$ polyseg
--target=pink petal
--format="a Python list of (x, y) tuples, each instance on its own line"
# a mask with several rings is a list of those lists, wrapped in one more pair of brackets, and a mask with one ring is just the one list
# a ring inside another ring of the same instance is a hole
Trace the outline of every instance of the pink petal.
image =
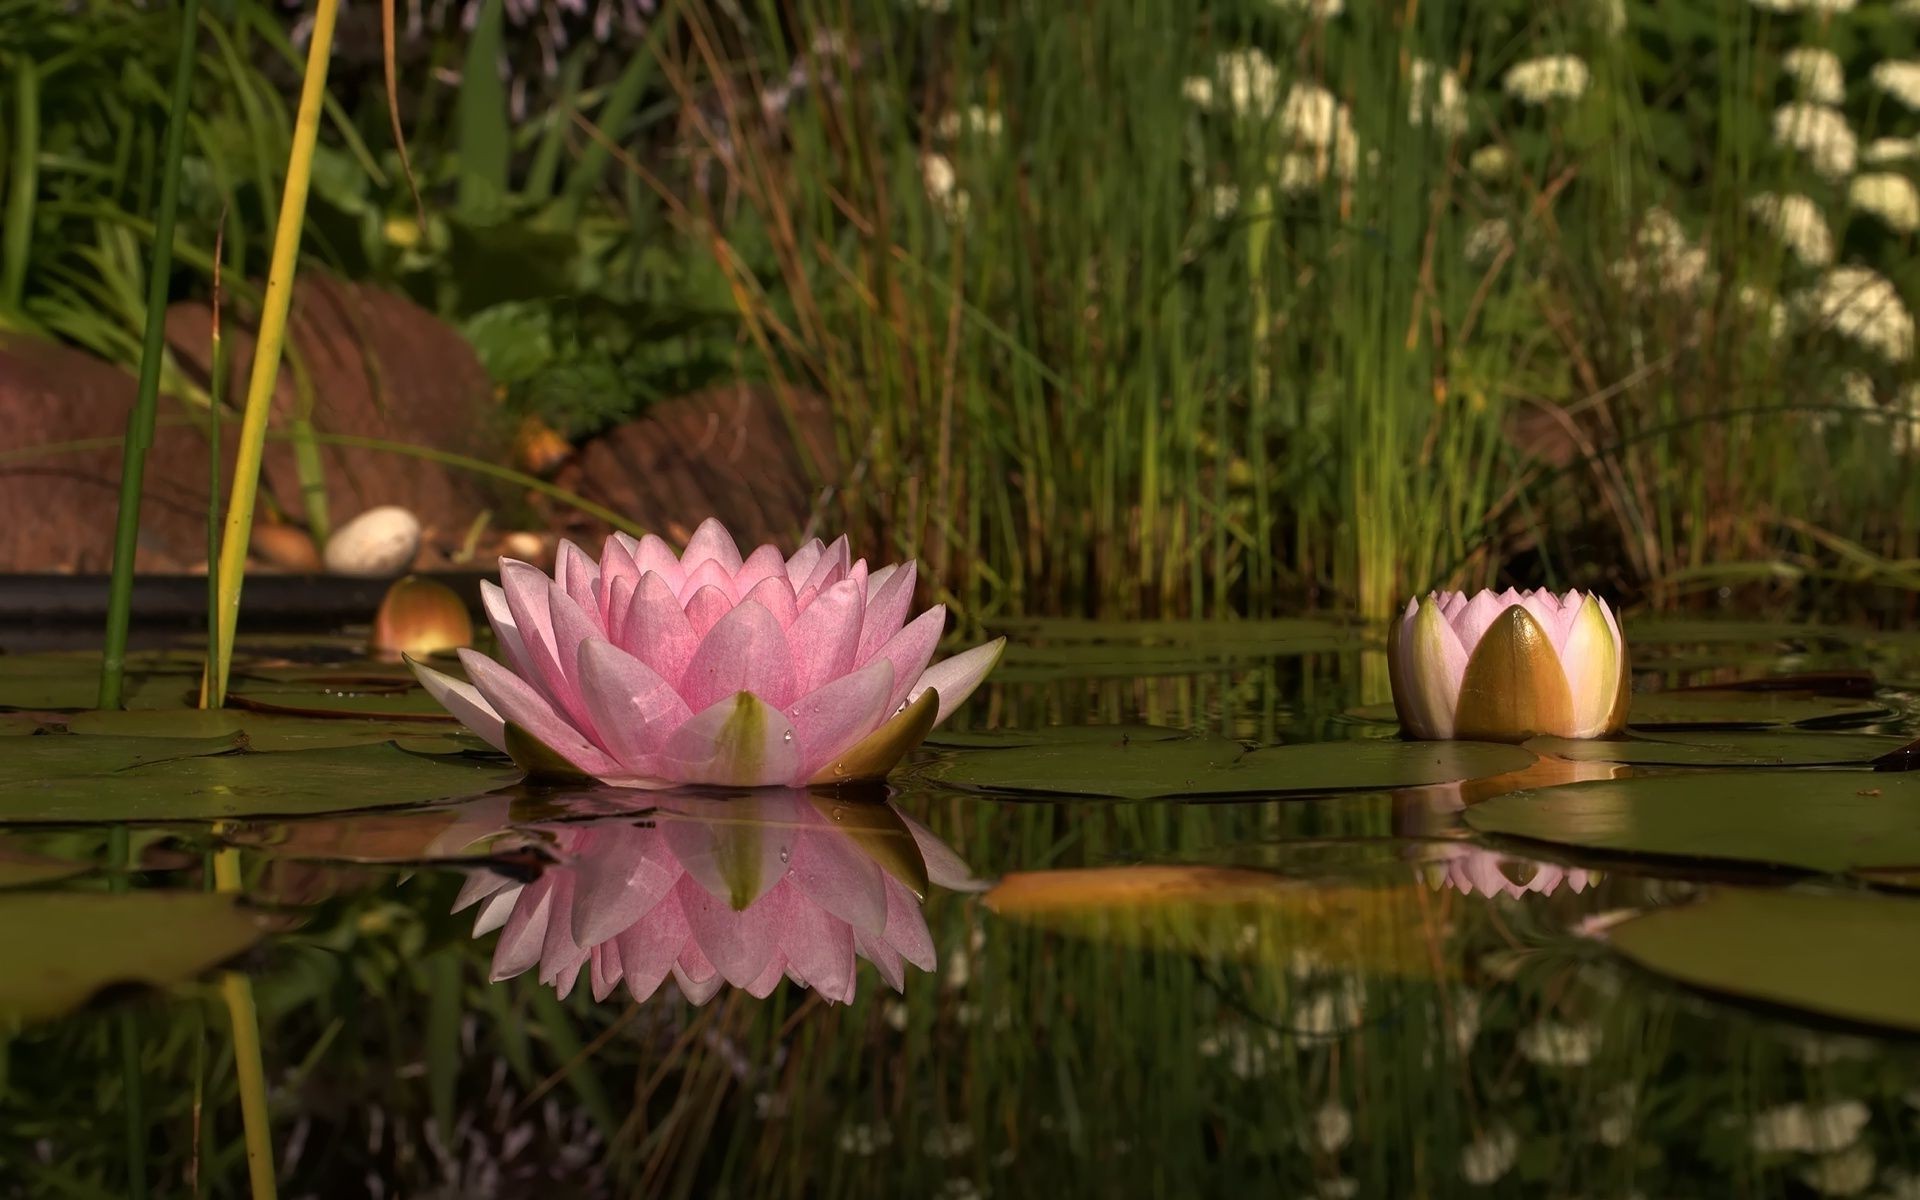
[(495, 982), (521, 974), (539, 962), (551, 913), (551, 894), (555, 872), (549, 872), (525, 887), (500, 935), (491, 963), (490, 978)]
[(750, 692), (776, 708), (789, 702), (795, 693), (795, 674), (786, 637), (772, 613), (757, 603), (744, 602), (730, 610), (703, 639), (681, 683), (680, 690), (690, 708), (697, 712), (738, 693)]
[(735, 600), (734, 576), (714, 560), (707, 560), (689, 571), (680, 593), (683, 598), (689, 598), (704, 589), (711, 588), (728, 598), (730, 603)]
[(938, 693), (938, 708), (935, 723), (943, 722), (971, 695), (999, 661), (1005, 647), (1003, 636), (949, 658), (927, 669), (913, 686), (907, 697), (909, 703), (930, 687)]
[(806, 542), (787, 562), (787, 573), (790, 583), (797, 593), (808, 578), (824, 552), (824, 545), (816, 538)]
[(884, 877), (887, 893), (887, 921), (884, 935), (885, 941), (908, 961), (926, 971), (932, 971), (937, 963), (937, 955), (920, 905), (910, 890), (889, 875)]
[(898, 814), (912, 835), (921, 854), (931, 884), (953, 891), (966, 892), (984, 891), (991, 885), (975, 876), (968, 865), (952, 847), (937, 837), (929, 828), (903, 812)]
[[(733, 593), (745, 599), (763, 580), (777, 578), (787, 584), (785, 559), (776, 545), (768, 543), (756, 548), (746, 559), (733, 581)], [(787, 585), (791, 595), (791, 583)]]
[(627, 620), (638, 585), (638, 579), (621, 576), (612, 580), (607, 600), (607, 611), (605, 615), (605, 624), (610, 640), (623, 641)]
[(823, 593), (846, 576), (851, 568), (851, 556), (847, 538), (843, 535), (827, 546), (803, 583), (796, 586), (796, 594), (811, 588)]
[(874, 654), (873, 661), (886, 660), (892, 664), (894, 681), (887, 708), (888, 716), (895, 712), (925, 671), (945, 626), (946, 610), (943, 605), (936, 605), (917, 617), (881, 646)]
[(883, 658), (853, 673), (830, 681), (795, 701), (787, 711), (796, 732), (801, 764), (798, 780), (810, 779), (834, 758), (874, 730), (892, 711), (888, 706), (894, 684), (892, 663)]
[(625, 979), (630, 993), (635, 1000), (644, 1002), (655, 992), (675, 965), (691, 934), (675, 892), (670, 892), (643, 918), (616, 936)]
[(495, 894), (482, 905), (476, 915), (472, 936), (476, 938), (503, 927), (512, 916), (519, 898), (523, 893), (524, 885), (515, 884)]
[[(575, 725), (589, 725), (582, 702), (568, 676), (577, 648), (577, 637), (566, 648), (562, 659), (552, 611), (554, 595), (564, 595), (543, 572), (526, 564), (507, 561), (502, 564), (504, 590), (510, 610), (519, 629), (534, 670), (522, 677), (540, 692)], [(578, 633), (580, 624), (569, 619), (568, 633)]]
[(592, 743), (573, 725), (560, 715), (546, 699), (530, 685), (498, 664), (471, 649), (461, 649), (458, 656), (480, 693), (504, 720), (520, 726), (530, 735), (587, 774), (599, 777), (624, 774), (618, 763)]
[(590, 978), (593, 998), (597, 1002), (603, 1002), (618, 985), (624, 975), (617, 942), (607, 941), (593, 946), (590, 952)]
[[(697, 1006), (702, 1005), (719, 991), (725, 980), (710, 964), (706, 964), (697, 947), (690, 945), (682, 950), (682, 960), (673, 966), (673, 976), (684, 998), (690, 1003)], [(698, 967), (688, 967), (685, 960), (691, 958), (698, 958)]]
[(405, 661), (425, 690), (467, 728), (498, 750), (505, 752), (504, 724), (500, 716), (472, 684), (454, 678), (407, 657)]
[(786, 633), (786, 641), (790, 644), (796, 694), (805, 695), (852, 670), (860, 636), (864, 603), (864, 584), (848, 578), (827, 589), (808, 607), (801, 612)]
[(677, 691), (637, 658), (596, 637), (582, 643), (576, 672), (584, 703), (592, 717), (600, 745), (634, 773), (647, 774), (654, 770), (652, 756), (692, 713)]
[(760, 975), (743, 988), (749, 995), (759, 999), (765, 999), (788, 973), (788, 965), (784, 955), (777, 948)]
[(617, 634), (622, 627), (622, 610), (616, 602), (621, 584), (625, 583), (629, 595), (638, 584), (642, 574), (632, 556), (629, 546), (631, 539), (616, 533), (605, 541), (600, 566), (600, 594), (603, 604), (602, 616), (604, 625), (610, 635)]
[(568, 970), (577, 971), (587, 958), (587, 950), (576, 943), (572, 936), (574, 873), (565, 869), (549, 872), (555, 877), (551, 893), (550, 908), (540, 960), (542, 982), (552, 981)]
[(792, 971), (827, 1000), (838, 1003), (850, 1003), (854, 996), (856, 964), (853, 931), (845, 922), (836, 919), (818, 906), (801, 901), (789, 905), (787, 924), (780, 937), (780, 948)]
[(1491, 590), (1483, 590), (1473, 595), (1457, 615), (1448, 618), (1466, 652), (1470, 656), (1493, 621), (1508, 607)]
[(756, 584), (742, 598), (742, 603), (757, 603), (771, 612), (783, 630), (789, 628), (798, 617), (798, 609), (792, 588), (783, 573), (763, 580)]
[(856, 665), (865, 666), (885, 643), (901, 630), (909, 613), (917, 577), (916, 564), (910, 561), (897, 567), (882, 568), (888, 575), (884, 582), (878, 582), (878, 573), (869, 583), (869, 599), (865, 609), (859, 644), (855, 659)]
[(749, 908), (738, 913), (685, 876), (675, 890), (694, 938), (704, 956), (727, 981), (738, 987), (746, 987), (762, 974), (778, 949), (779, 935), (785, 923), (784, 890), (777, 886)]
[(685, 603), (686, 618), (696, 638), (704, 639), (735, 605), (728, 592), (717, 586), (703, 586), (687, 595)]
[(644, 576), (648, 572), (659, 574), (677, 596), (686, 575), (678, 557), (669, 545), (659, 537), (649, 534), (642, 538), (632, 552), (637, 570)]
[(700, 642), (668, 581), (656, 571), (643, 574), (616, 643), (640, 660), (670, 685), (677, 688)]
[(557, 585), (550, 585), (548, 610), (553, 624), (554, 650), (560, 673), (559, 693), (556, 697), (564, 711), (590, 736), (594, 732), (591, 714), (580, 691), (576, 673), (580, 647), (589, 639), (604, 638), (604, 632), (579, 604)]
[(729, 580), (740, 571), (743, 564), (737, 545), (723, 524), (716, 518), (709, 517), (697, 528), (680, 560), (690, 579), (695, 571), (706, 562), (715, 562)]
[(884, 981), (896, 992), (904, 992), (905, 975), (902, 956), (883, 939), (854, 931), (856, 953), (873, 964)]
[(887, 895), (884, 872), (851, 838), (830, 827), (823, 826), (799, 835), (793, 847), (786, 881), (807, 901), (857, 930), (876, 936), (883, 936), (887, 922)]
[(533, 674), (533, 663), (513, 618), (503, 589), (491, 581), (483, 581), (480, 586), (483, 604), (497, 641), (510, 669), (524, 678), (531, 678)]
[[(725, 819), (663, 814), (658, 823), (657, 834), (686, 878), (736, 911), (756, 905), (787, 873), (795, 839), (795, 798), (783, 792), (724, 801)], [(713, 812), (712, 807), (702, 806), (696, 812)]]
[(592, 852), (581, 856), (575, 863), (576, 881), (571, 921), (574, 940), (582, 946), (598, 946), (645, 919), (663, 899), (682, 875), (647, 852), (651, 841), (659, 834), (626, 824), (604, 829)]
[(597, 564), (570, 540), (562, 539), (557, 549), (555, 579), (570, 598), (600, 626), (598, 632), (604, 632), (603, 618), (599, 590), (600, 570)]
[(489, 869), (481, 868), (468, 873), (449, 913), (457, 913), (514, 885), (512, 880)]

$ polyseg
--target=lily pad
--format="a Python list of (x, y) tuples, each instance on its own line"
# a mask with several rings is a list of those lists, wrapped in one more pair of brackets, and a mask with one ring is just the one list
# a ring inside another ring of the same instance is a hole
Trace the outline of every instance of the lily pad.
[(1165, 741), (1190, 738), (1191, 734), (1183, 730), (1143, 724), (1041, 726), (1030, 729), (1003, 729), (968, 731), (937, 730), (922, 742), (929, 747), (960, 749), (1003, 749), (1050, 745), (1100, 745), (1118, 747), (1138, 742)]
[[(163, 738), (191, 738), (245, 735), (247, 749), (263, 752), (353, 746), (400, 740), (408, 743), (408, 748), (426, 752), (455, 753), (485, 744), (473, 738), (455, 742), (452, 729), (443, 734), (433, 726), (410, 721), (306, 717), (236, 710), (156, 709), (95, 711), (76, 714), (65, 723), (70, 733), (91, 735), (113, 734)], [(444, 747), (431, 747), (434, 741), (445, 741)]]
[(1653, 911), (1613, 926), (1606, 935), (1617, 951), (1650, 970), (1704, 990), (1855, 1022), (1920, 1032), (1920, 958), (1913, 950), (1920, 942), (1920, 901), (1886, 896), (1781, 890), (1720, 889), (1696, 903)]
[(1584, 782), (1495, 796), (1465, 811), (1465, 821), (1477, 830), (1596, 851), (1734, 861), (1828, 873), (1920, 865), (1920, 776), (1867, 771), (1772, 771), (1758, 770), (1658, 776)]
[(160, 988), (185, 981), (241, 953), (261, 936), (261, 926), (230, 897), (214, 893), (145, 891), (128, 893), (56, 892), (0, 894), (0, 958), (8, 967), (0, 976), (0, 1028), (54, 1018), (80, 1007), (105, 990), (130, 984)]
[(299, 815), (424, 803), (485, 793), (519, 778), (510, 767), (462, 756), (413, 755), (389, 744), (267, 753), (181, 754), (180, 747), (200, 744), (187, 739), (89, 738), (71, 735), (45, 741), (151, 743), (173, 747), (172, 755), (140, 765), (122, 765), (117, 769), (96, 762), (94, 771), (72, 770), (60, 775), (23, 770), (13, 757), (0, 763), (0, 822), (69, 824), (102, 821), (204, 820), (246, 816)]
[(1535, 760), (1531, 752), (1515, 746), (1469, 742), (1414, 742), (1363, 740), (1276, 746), (1247, 752), (1237, 743), (1220, 739), (1198, 738), (1136, 743), (1033, 746), (961, 755), (932, 767), (929, 776), (944, 783), (978, 790), (1098, 796), (1132, 799), (1378, 790), (1452, 782), (1520, 770)]
[(1889, 707), (1871, 698), (1821, 695), (1804, 691), (1758, 691), (1743, 689), (1699, 689), (1634, 694), (1628, 724), (1638, 730), (1695, 726), (1758, 727), (1811, 723), (1863, 723), (1889, 715)]
[(426, 722), (455, 723), (455, 718), (422, 688), (348, 683), (324, 685), (276, 684), (229, 693), (229, 705), (258, 712), (313, 717), (353, 717)]
[(44, 721), (30, 713), (0, 713), (0, 737), (9, 736), (29, 736), (39, 733), (44, 726)]
[(51, 734), (8, 743), (7, 753), (0, 756), (0, 785), (32, 787), (52, 780), (105, 776), (166, 761), (238, 752), (242, 743), (237, 732), (207, 736), (157, 737), (110, 736), (85, 737), (69, 734)]
[(1616, 739), (1582, 739), (1534, 738), (1523, 744), (1538, 753), (1578, 761), (1616, 762), (1625, 764), (1706, 767), (1864, 765), (1904, 744), (1903, 738), (1855, 733), (1796, 731), (1735, 731), (1648, 734)]

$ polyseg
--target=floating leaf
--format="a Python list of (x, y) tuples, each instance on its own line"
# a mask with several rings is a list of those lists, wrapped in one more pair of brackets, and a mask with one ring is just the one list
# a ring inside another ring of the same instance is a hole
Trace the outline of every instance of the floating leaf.
[(30, 713), (0, 713), (0, 737), (9, 736), (27, 736), (39, 733), (46, 723), (40, 718)]
[(1051, 793), (1136, 799), (1181, 796), (1217, 796), (1376, 790), (1452, 782), (1518, 770), (1534, 761), (1534, 754), (1521, 748), (1487, 743), (1362, 740), (1276, 746), (1247, 752), (1237, 743), (1220, 739), (1198, 738), (1112, 745), (1094, 744), (1033, 746), (960, 755), (932, 767), (929, 776), (947, 784), (982, 790)]
[(1875, 895), (1725, 888), (1689, 905), (1656, 910), (1612, 926), (1606, 937), (1618, 951), (1650, 970), (1702, 989), (1850, 1021), (1920, 1032), (1920, 915), (1920, 901)]
[(426, 691), (416, 686), (404, 688), (383, 683), (377, 686), (347, 682), (322, 686), (278, 684), (268, 687), (253, 687), (229, 693), (229, 705), (259, 712), (314, 717), (352, 717), (451, 723), (456, 720)]
[(296, 820), (239, 821), (222, 828), (221, 840), (278, 857), (330, 862), (397, 863), (465, 860), (491, 854), (497, 847), (525, 848), (534, 860), (551, 859), (544, 849), (529, 849), (539, 841), (512, 829), (512, 793), (483, 796), (472, 803), (402, 811), (359, 812)]
[[(414, 804), (484, 793), (518, 778), (518, 772), (503, 766), (459, 756), (411, 755), (390, 744), (264, 753), (182, 754), (182, 748), (202, 744), (189, 739), (135, 739), (73, 736), (33, 740), (36, 742), (108, 743), (122, 744), (118, 756), (92, 758), (92, 770), (70, 769), (64, 774), (24, 769), (16, 756), (0, 760), (0, 823), (84, 823), (94, 821), (204, 820), (240, 816), (295, 815)], [(171, 748), (171, 756), (130, 765), (125, 744), (135, 743)], [(84, 769), (88, 760), (67, 765)]]
[(400, 740), (408, 742), (408, 748), (430, 753), (456, 753), (476, 747), (487, 750), (486, 744), (475, 739), (456, 740), (454, 729), (441, 733), (435, 726), (409, 721), (375, 720), (340, 717), (306, 717), (228, 709), (152, 709), (95, 711), (76, 714), (65, 722), (69, 733), (188, 738), (245, 735), (247, 748), (262, 752), (353, 746)]
[(229, 896), (214, 893), (142, 891), (119, 894), (91, 892), (0, 893), (0, 959), (7, 967), (0, 975), (0, 1027), (53, 1018), (78, 1008), (107, 989), (128, 985), (164, 987), (192, 978), (245, 950), (261, 935), (260, 925)]
[(1116, 724), (1112, 725), (1068, 725), (1042, 726), (1029, 729), (1006, 729), (957, 731), (937, 730), (922, 743), (931, 747), (961, 749), (1000, 749), (1052, 745), (1101, 745), (1118, 747), (1137, 742), (1152, 742), (1191, 738), (1190, 732), (1159, 726), (1140, 724)]
[(1792, 731), (1735, 731), (1647, 734), (1617, 739), (1580, 739), (1534, 738), (1523, 744), (1538, 753), (1578, 761), (1614, 762), (1623, 764), (1709, 767), (1718, 766), (1794, 766), (1863, 765), (1903, 745), (1903, 738), (1855, 733)]
[[(175, 759), (237, 753), (242, 743), (237, 732), (211, 736), (153, 737), (111, 736), (84, 737), (70, 734), (50, 734), (8, 743), (7, 753), (0, 756), (0, 784), (30, 787), (61, 779), (104, 776)], [(5, 796), (0, 796), (0, 808), (6, 804)]]
[(1500, 795), (1468, 809), (1464, 819), (1477, 830), (1611, 853), (1636, 853), (1714, 860), (1729, 860), (1821, 872), (1920, 865), (1920, 776), (1859, 771), (1766, 771), (1762, 770), (1655, 776), (1585, 782)]
[(1810, 723), (1863, 723), (1889, 715), (1889, 707), (1870, 698), (1819, 695), (1803, 691), (1755, 691), (1740, 689), (1699, 689), (1634, 694), (1628, 724), (1638, 730), (1693, 726), (1754, 727)]

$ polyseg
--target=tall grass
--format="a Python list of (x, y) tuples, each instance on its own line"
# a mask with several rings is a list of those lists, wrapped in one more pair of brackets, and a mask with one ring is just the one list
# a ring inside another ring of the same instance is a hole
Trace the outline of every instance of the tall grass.
[[(1857, 576), (1891, 580), (1913, 546), (1920, 511), (1883, 431), (1901, 428), (1897, 372), (1814, 324), (1772, 335), (1770, 305), (1812, 280), (1749, 215), (1757, 191), (1812, 190), (1841, 222), (1835, 190), (1769, 139), (1783, 49), (1829, 35), (1831, 26), (1722, 7), (1590, 3), (1350, 6), (1334, 20), (1294, 4), (1179, 10), (1121, 1), (1070, 10), (968, 0), (941, 7), (823, 0), (797, 5), (790, 42), (750, 46), (703, 5), (666, 65), (692, 138), (725, 185), (696, 195), (690, 226), (710, 236), (768, 372), (783, 385), (825, 393), (858, 488), (841, 489), (842, 511), (924, 556), (969, 612), (1254, 613), (1321, 603), (1379, 617), (1417, 588), (1510, 581), (1603, 586), (1664, 605), (1725, 583), (1765, 595), (1832, 569), (1834, 531), (1872, 529)], [(1581, 97), (1529, 104), (1501, 90), (1504, 73), (1524, 58), (1574, 54), (1592, 74)], [(1316, 135), (1291, 98), (1324, 87), (1352, 134)], [(1408, 115), (1434, 106), (1440, 70), (1458, 72), (1465, 98), (1458, 124)], [(1863, 237), (1845, 224), (1849, 247), (1911, 289), (1907, 257)], [(1870, 379), (1876, 399), (1832, 422), (1848, 373)], [(1495, 254), (1469, 257), (1474, 229), (1504, 218), (1510, 241)], [(1849, 103), (1863, 138), (1879, 109)], [(1187, 80), (1206, 83), (1210, 104), (1182, 97)], [(1477, 169), (1490, 147), (1507, 165)]]

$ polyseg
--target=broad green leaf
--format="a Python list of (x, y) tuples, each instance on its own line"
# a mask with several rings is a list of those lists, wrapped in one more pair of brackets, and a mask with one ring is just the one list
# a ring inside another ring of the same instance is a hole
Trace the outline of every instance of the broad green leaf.
[(1498, 795), (1468, 809), (1464, 819), (1477, 830), (1614, 854), (1646, 854), (1709, 860), (1728, 860), (1830, 873), (1920, 863), (1920, 774), (1861, 771), (1781, 771), (1751, 770), (1665, 775), (1585, 782)]
[[(421, 756), (384, 744), (271, 753), (182, 753), (182, 748), (201, 745), (189, 739), (117, 739), (70, 736), (33, 741), (117, 742), (122, 750), (110, 761), (69, 759), (65, 773), (24, 768), (16, 757), (0, 761), (0, 823), (75, 823), (130, 820), (153, 821), (306, 814), (425, 803), (485, 793), (519, 778), (511, 768), (462, 756)], [(139, 765), (128, 763), (130, 743), (156, 746), (160, 755)]]
[(1454, 782), (1523, 769), (1535, 760), (1533, 753), (1518, 747), (1476, 742), (1408, 742), (1377, 739), (1277, 746), (1247, 752), (1235, 741), (1195, 738), (1111, 745), (1102, 743), (1034, 746), (960, 754), (931, 768), (928, 776), (943, 783), (982, 790), (1143, 799), (1180, 796), (1217, 796), (1376, 790)]
[(1870, 698), (1819, 695), (1802, 691), (1754, 691), (1734, 689), (1637, 693), (1633, 697), (1627, 723), (1637, 730), (1692, 726), (1755, 727), (1808, 723), (1867, 722), (1890, 714), (1886, 705)]
[(203, 892), (138, 891), (118, 894), (99, 892), (27, 892), (0, 894), (0, 959), (7, 967), (0, 975), (0, 1028), (54, 1018), (80, 1007), (102, 992), (127, 986), (165, 987), (190, 979), (242, 952), (261, 936), (261, 926), (229, 896)]
[(1920, 1032), (1920, 900), (1867, 894), (1724, 888), (1695, 903), (1652, 911), (1611, 927), (1606, 937), (1618, 951), (1650, 970), (1701, 989), (1849, 1021)]
[(923, 744), (932, 747), (954, 749), (1004, 749), (1034, 746), (1061, 745), (1102, 745), (1119, 747), (1138, 742), (1167, 741), (1192, 737), (1187, 731), (1159, 726), (1138, 724), (1053, 725), (1024, 729), (967, 730), (963, 731), (936, 730), (926, 738)]
[(247, 748), (259, 752), (340, 747), (400, 740), (415, 752), (456, 753), (477, 747), (487, 749), (478, 739), (458, 739), (456, 731), (428, 723), (344, 717), (305, 717), (240, 710), (156, 709), (97, 711), (76, 714), (65, 722), (69, 733), (90, 735), (107, 734), (167, 738), (185, 738), (245, 735)]
[(1535, 737), (1524, 744), (1529, 750), (1566, 759), (1630, 764), (1710, 767), (1725, 766), (1801, 766), (1862, 765), (1905, 744), (1903, 738), (1855, 733), (1798, 731), (1735, 731), (1647, 733), (1630, 737), (1584, 740)]

